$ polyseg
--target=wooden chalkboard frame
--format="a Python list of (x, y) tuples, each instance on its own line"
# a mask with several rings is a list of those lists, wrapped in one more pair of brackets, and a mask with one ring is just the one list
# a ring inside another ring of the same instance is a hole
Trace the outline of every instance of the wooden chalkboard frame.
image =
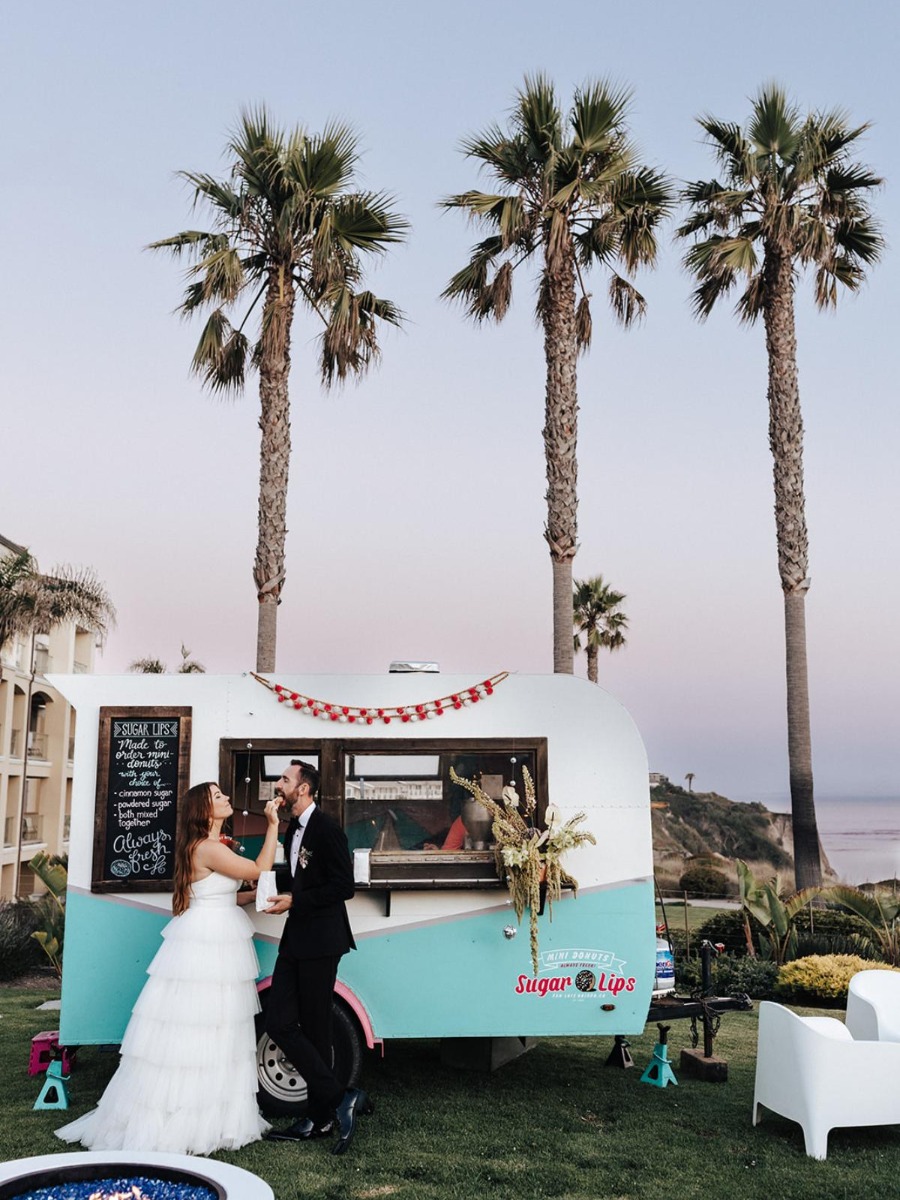
[(147, 879), (112, 879), (105, 871), (107, 824), (110, 801), (110, 781), (112, 722), (117, 719), (145, 720), (178, 719), (179, 725), (176, 793), (175, 797), (176, 815), (178, 802), (188, 786), (189, 777), (192, 722), (192, 707), (117, 707), (101, 706), (99, 713), (98, 754), (91, 892), (95, 893), (116, 892), (172, 892), (173, 878)]

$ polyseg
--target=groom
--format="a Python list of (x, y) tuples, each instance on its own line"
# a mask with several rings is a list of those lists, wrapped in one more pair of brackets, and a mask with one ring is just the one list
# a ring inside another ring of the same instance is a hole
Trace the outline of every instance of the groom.
[(291, 815), (284, 841), (292, 889), (271, 899), (266, 913), (287, 915), (266, 1006), (266, 1032), (305, 1079), (308, 1091), (308, 1116), (282, 1131), (271, 1130), (264, 1136), (271, 1141), (304, 1141), (332, 1135), (336, 1120), (339, 1138), (332, 1153), (345, 1153), (355, 1132), (358, 1115), (373, 1111), (367, 1093), (355, 1088), (345, 1089), (333, 1073), (333, 993), (340, 957), (355, 946), (344, 902), (354, 895), (353, 869), (346, 837), (341, 827), (317, 806), (318, 772), (312, 765), (294, 759), (273, 789)]

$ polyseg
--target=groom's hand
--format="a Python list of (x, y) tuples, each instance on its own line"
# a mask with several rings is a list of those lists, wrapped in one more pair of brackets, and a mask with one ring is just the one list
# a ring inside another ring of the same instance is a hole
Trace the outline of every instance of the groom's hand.
[(267, 914), (276, 915), (282, 914), (288, 911), (292, 905), (292, 895), (281, 893), (269, 898), (268, 905), (263, 911)]

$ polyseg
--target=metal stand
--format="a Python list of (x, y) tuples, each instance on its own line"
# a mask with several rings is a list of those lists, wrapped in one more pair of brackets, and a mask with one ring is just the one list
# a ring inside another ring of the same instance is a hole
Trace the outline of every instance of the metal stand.
[(624, 1036), (616, 1034), (614, 1046), (605, 1063), (605, 1067), (615, 1067), (621, 1069), (629, 1069), (634, 1067), (634, 1062), (629, 1049), (630, 1044)]
[(47, 1068), (45, 1081), (34, 1105), (34, 1110), (45, 1109), (66, 1109), (70, 1106), (66, 1086), (69, 1076), (63, 1073), (62, 1064), (58, 1059), (50, 1062)]
[(677, 1080), (668, 1058), (667, 1038), (670, 1027), (659, 1023), (659, 1041), (654, 1049), (652, 1059), (641, 1077), (641, 1081), (664, 1089), (669, 1082), (677, 1087)]

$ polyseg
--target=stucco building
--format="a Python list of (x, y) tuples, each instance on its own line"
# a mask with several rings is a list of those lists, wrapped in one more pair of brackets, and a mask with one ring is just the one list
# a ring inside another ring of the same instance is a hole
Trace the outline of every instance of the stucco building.
[[(95, 635), (71, 622), (56, 627), (49, 635), (14, 637), (0, 647), (0, 826), (4, 836), (0, 853), (0, 898), (26, 897), (39, 890), (28, 862), (39, 849), (55, 855), (68, 849), (76, 713), (45, 677), (50, 673), (91, 672), (94, 664)], [(21, 547), (0, 535), (0, 557), (21, 551)]]

